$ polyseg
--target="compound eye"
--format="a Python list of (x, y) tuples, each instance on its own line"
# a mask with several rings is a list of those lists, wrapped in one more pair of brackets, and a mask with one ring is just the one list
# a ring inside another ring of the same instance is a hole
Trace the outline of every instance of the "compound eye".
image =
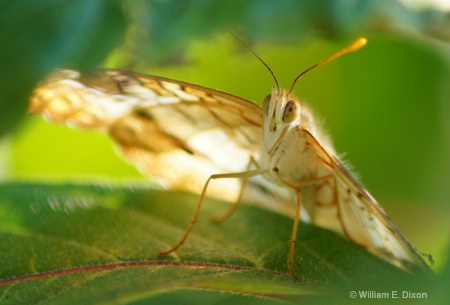
[(296, 101), (292, 100), (290, 100), (286, 105), (284, 110), (283, 117), (282, 119), (284, 123), (290, 123), (294, 121), (295, 119), (299, 117), (300, 113), (300, 106)]
[(265, 115), (268, 116), (269, 107), (271, 98), (271, 94), (267, 95), (264, 99), (263, 104), (263, 110)]

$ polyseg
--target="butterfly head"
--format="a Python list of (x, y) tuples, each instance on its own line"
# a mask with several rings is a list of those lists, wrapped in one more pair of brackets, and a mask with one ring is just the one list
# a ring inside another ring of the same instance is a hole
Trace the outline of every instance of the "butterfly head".
[(300, 104), (290, 93), (286, 93), (286, 91), (275, 86), (270, 94), (265, 98), (263, 103), (264, 123), (264, 131), (265, 139), (269, 142), (275, 142), (273, 143), (265, 143), (269, 147), (275, 146), (276, 139), (280, 139), (290, 129), (301, 124), (301, 112), (302, 108)]

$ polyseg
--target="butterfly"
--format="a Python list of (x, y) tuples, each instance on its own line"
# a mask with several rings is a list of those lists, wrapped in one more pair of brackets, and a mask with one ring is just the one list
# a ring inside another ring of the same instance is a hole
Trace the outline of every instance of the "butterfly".
[[(234, 201), (227, 213), (214, 220), (222, 221), (229, 217), (245, 195), (275, 210), (291, 210), (295, 201), (295, 212), (287, 265), (295, 278), (294, 259), (298, 226), (304, 206), (312, 224), (335, 231), (381, 258), (408, 271), (429, 269), (420, 255), (399, 230), (376, 200), (369, 194), (336, 155), (327, 137), (322, 133), (311, 112), (293, 96), (292, 91), (298, 79), (313, 68), (361, 47), (368, 41), (362, 37), (354, 43), (299, 74), (288, 91), (281, 88), (272, 70), (254, 53), (269, 70), (275, 81), (272, 91), (265, 99), (262, 107), (241, 97), (201, 86), (157, 76), (146, 75), (124, 70), (101, 70), (86, 76), (76, 70), (66, 69), (56, 70), (37, 86), (30, 100), (29, 113), (40, 114), (52, 121), (63, 122), (74, 127), (108, 133), (118, 144), (123, 155), (143, 171), (159, 178), (169, 189), (186, 189), (200, 194), (200, 198), (189, 226), (178, 243), (160, 255), (168, 255), (182, 245), (195, 225), (204, 198), (206, 194)], [(272, 184), (285, 191), (281, 193), (271, 189)]]

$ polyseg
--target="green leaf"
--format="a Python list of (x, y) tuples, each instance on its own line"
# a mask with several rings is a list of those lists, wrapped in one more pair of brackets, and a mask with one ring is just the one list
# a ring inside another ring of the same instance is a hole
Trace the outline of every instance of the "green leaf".
[(198, 199), (197, 195), (181, 192), (172, 192), (136, 186), (124, 186), (81, 184), (7, 183), (0, 186), (0, 303), (11, 304), (140, 304), (145, 301), (155, 304), (178, 302), (179, 298), (197, 300), (194, 295), (211, 300), (202, 303), (209, 304), (223, 300), (246, 304), (277, 304), (281, 302), (314, 301), (320, 296), (327, 296), (338, 287), (355, 287), (385, 283), (386, 278), (397, 279), (396, 285), (413, 282), (416, 278), (375, 257), (332, 232), (301, 223), (296, 252), (295, 266), (299, 279), (291, 278), (287, 268), (288, 241), (293, 219), (247, 204), (242, 204), (230, 219), (222, 223), (212, 223), (208, 217), (225, 212), (229, 203), (206, 198), (198, 223), (184, 245), (170, 256), (157, 256), (158, 252), (173, 246), (184, 233)]

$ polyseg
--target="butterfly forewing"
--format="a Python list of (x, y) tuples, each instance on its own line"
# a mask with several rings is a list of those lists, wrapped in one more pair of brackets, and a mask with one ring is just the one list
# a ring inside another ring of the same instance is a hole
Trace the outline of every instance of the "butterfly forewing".
[[(209, 175), (221, 172), (245, 171), (251, 156), (257, 157), (259, 146), (262, 115), (260, 107), (244, 99), (223, 92), (160, 77), (139, 74), (128, 71), (114, 70), (100, 70), (89, 76), (85, 76), (74, 70), (64, 69), (55, 71), (35, 89), (29, 109), (29, 113), (41, 113), (49, 120), (66, 123), (71, 126), (80, 128), (107, 132), (119, 143), (123, 154), (145, 172), (163, 179), (162, 182), (170, 188), (185, 189), (199, 193)], [(217, 181), (212, 185), (211, 194), (218, 197), (234, 200), (239, 192), (240, 181), (229, 180)]]

